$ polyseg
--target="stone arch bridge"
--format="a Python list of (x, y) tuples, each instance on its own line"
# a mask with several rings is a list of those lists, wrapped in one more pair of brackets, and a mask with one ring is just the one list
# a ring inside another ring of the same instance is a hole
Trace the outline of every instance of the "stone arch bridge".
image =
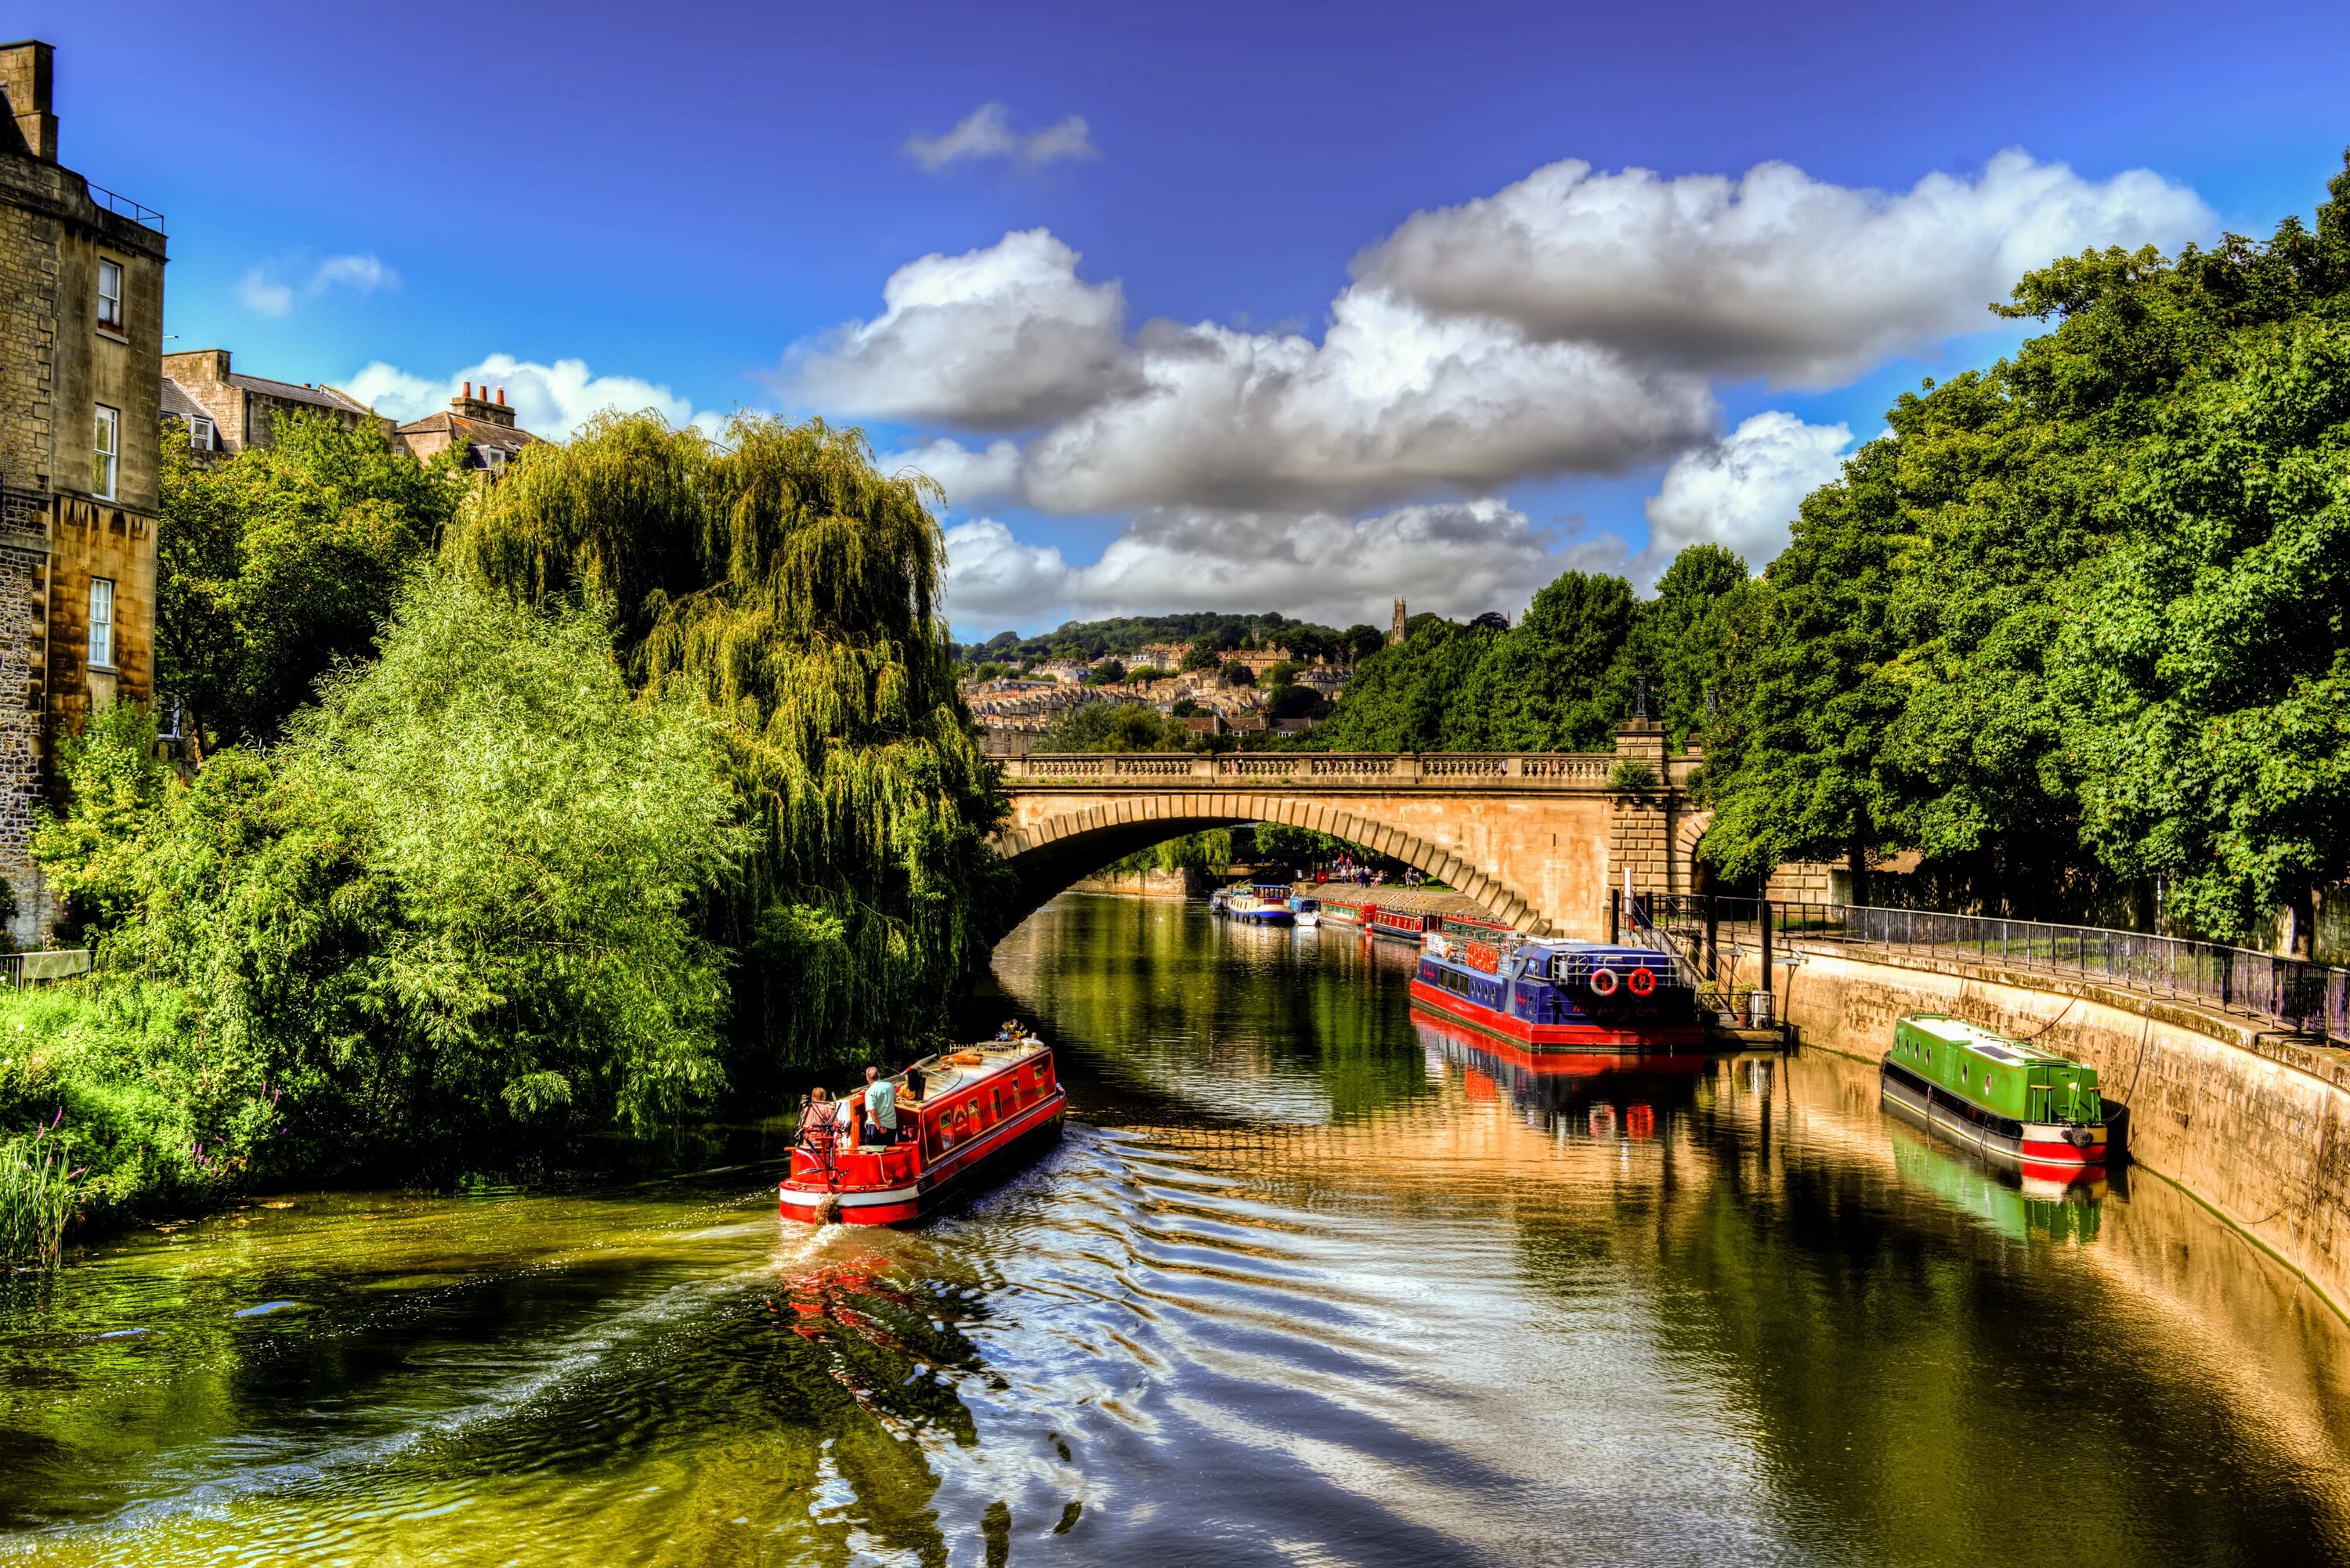
[[(1618, 750), (1603, 753), (1306, 753), (1037, 754), (1003, 760), (1002, 779), (1013, 810), (997, 845), (1020, 877), (1024, 908), (1032, 908), (1118, 858), (1179, 835), (1254, 821), (1277, 822), (1339, 836), (1413, 866), (1475, 899), (1495, 916), (1535, 933), (1594, 939), (1606, 935), (1610, 888), (1656, 892), (1694, 891), (1694, 846), (1709, 817), (1687, 798), (1698, 753), (1669, 754), (1659, 726), (1635, 720), (1618, 737)], [(1624, 763), (1645, 766), (1647, 784), (1629, 788)]]

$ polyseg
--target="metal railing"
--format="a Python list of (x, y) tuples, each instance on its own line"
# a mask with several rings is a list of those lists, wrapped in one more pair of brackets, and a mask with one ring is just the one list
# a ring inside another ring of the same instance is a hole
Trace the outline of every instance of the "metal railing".
[(164, 233), (165, 214), (92, 182), (85, 182), (90, 197), (94, 203), (106, 210), (159, 233)]
[(1793, 954), (1796, 941), (1821, 941), (1917, 959), (2049, 975), (2196, 1004), (2259, 1020), (2286, 1030), (2350, 1044), (2350, 971), (2221, 944), (2126, 930), (1876, 907), (1681, 895), (1635, 897), (1629, 925), (1654, 929), (1696, 955), (1696, 962), (1720, 969), (1724, 945), (1754, 949), (1762, 963), (1762, 984), (1770, 987), (1769, 954)]
[(27, 983), (63, 979), (88, 973), (91, 968), (91, 952), (86, 949), (51, 950), (0, 954), (0, 982), (12, 989), (21, 989)]

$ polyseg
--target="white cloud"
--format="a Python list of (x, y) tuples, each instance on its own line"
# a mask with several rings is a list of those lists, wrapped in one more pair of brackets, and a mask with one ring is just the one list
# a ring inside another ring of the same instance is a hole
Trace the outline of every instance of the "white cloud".
[(1077, 254), (1044, 229), (1011, 233), (994, 245), (951, 257), (933, 253), (898, 269), (885, 284), (883, 315), (845, 326), (787, 356), (783, 379), (795, 396), (852, 416), (938, 421), (980, 429), (1017, 429), (1076, 411), (1100, 398), (1121, 372), (1124, 296), (1117, 282), (1091, 286), (1076, 278)]
[(1024, 545), (1001, 521), (984, 517), (948, 529), (947, 609), (952, 620), (968, 629), (985, 623), (1275, 605), (1287, 613), (1338, 624), (1383, 619), (1390, 599), (1406, 597), (1414, 607), (1462, 618), (1492, 608), (1516, 615), (1538, 587), (1569, 566), (1620, 565), (1620, 543), (1604, 539), (1561, 549), (1559, 539), (1501, 500), (1482, 499), (1408, 506), (1358, 518), (1329, 513), (1276, 514), (1166, 508), (1144, 512), (1089, 566), (1071, 566), (1055, 546)]
[(259, 268), (248, 270), (240, 286), (240, 297), (245, 307), (257, 314), (273, 317), (282, 317), (291, 310), (294, 291), (284, 284), (273, 281)]
[(1550, 472), (1615, 472), (1704, 439), (1714, 424), (1715, 403), (1700, 378), (1645, 369), (1607, 350), (1576, 343), (1531, 343), (1511, 327), (1470, 319), (1440, 320), (1384, 292), (1352, 287), (1338, 297), (1322, 343), (1294, 334), (1245, 333), (1213, 325), (1152, 324), (1136, 340), (1125, 376), (1085, 411), (1041, 434), (1026, 451), (1027, 494), (1037, 506), (1069, 513), (1152, 504), (1240, 507), (1357, 506), (1444, 488), (1470, 492)]
[(1643, 504), (1652, 532), (1641, 563), (1652, 579), (1683, 546), (1700, 543), (1720, 544), (1738, 553), (1752, 569), (1759, 569), (1783, 548), (1803, 497), (1837, 475), (1853, 438), (1846, 424), (1809, 425), (1786, 411), (1770, 410), (1750, 417), (1721, 441), (1676, 459), (1666, 471), (1659, 493)]
[[(300, 298), (316, 299), (331, 288), (343, 287), (363, 295), (400, 286), (398, 273), (371, 253), (328, 256), (315, 265), (298, 289)], [(281, 317), (289, 313), (297, 296), (297, 286), (279, 280), (270, 268), (257, 267), (249, 270), (239, 286), (240, 298), (248, 309), (264, 316)]]
[(905, 150), (925, 171), (934, 171), (956, 161), (1003, 158), (1034, 167), (1058, 161), (1081, 161), (1099, 158), (1098, 150), (1091, 143), (1087, 121), (1073, 115), (1040, 130), (1024, 133), (1013, 130), (1005, 104), (993, 101), (982, 105), (948, 131), (935, 138), (910, 137)]
[(1436, 313), (1507, 319), (1535, 337), (1603, 344), (1646, 360), (1808, 388), (1836, 386), (1889, 358), (1994, 325), (1985, 306), (2006, 296), (2021, 273), (2087, 246), (2157, 244), (2168, 249), (2214, 233), (2216, 217), (2193, 192), (2141, 169), (2096, 182), (2013, 149), (1996, 155), (1975, 181), (1932, 172), (1899, 196), (1825, 183), (1783, 162), (1762, 162), (1739, 179), (1700, 174), (1668, 180), (1643, 169), (1600, 174), (1580, 160), (1555, 162), (1492, 197), (1415, 215), (1355, 260), (1357, 283), (1388, 287)]
[(370, 363), (342, 385), (345, 391), (403, 423), (445, 409), (467, 380), (482, 390), (502, 387), (522, 429), (543, 437), (564, 439), (576, 432), (591, 416), (606, 410), (633, 412), (649, 408), (674, 424), (692, 423), (713, 436), (723, 425), (723, 416), (699, 410), (667, 386), (633, 377), (592, 374), (584, 359), (566, 358), (548, 364), (524, 361), (509, 354), (493, 354), (440, 381), (416, 376), (380, 360)]
[(941, 438), (906, 451), (876, 454), (877, 466), (886, 474), (911, 469), (938, 481), (946, 491), (946, 506), (961, 509), (981, 501), (1020, 497), (1022, 491), (1022, 453), (1016, 443), (1004, 438), (992, 441), (983, 450), (969, 449), (950, 439)]
[(1492, 322), (1436, 318), (1381, 290), (1355, 287), (1339, 296), (1325, 338), (1154, 322), (1128, 339), (1120, 286), (1083, 282), (1076, 252), (1045, 230), (1032, 230), (962, 256), (926, 255), (889, 277), (883, 316), (848, 325), (788, 356), (783, 378), (795, 398), (848, 415), (995, 430), (1044, 429), (1025, 452), (1024, 493), (1034, 504), (1063, 512), (1146, 504), (1349, 506), (1444, 486), (1470, 491), (1540, 472), (1617, 471), (1705, 438), (1715, 409), (1701, 379), (1680, 371), (1649, 371), (1608, 350), (1574, 343), (1532, 343), (1514, 328)]

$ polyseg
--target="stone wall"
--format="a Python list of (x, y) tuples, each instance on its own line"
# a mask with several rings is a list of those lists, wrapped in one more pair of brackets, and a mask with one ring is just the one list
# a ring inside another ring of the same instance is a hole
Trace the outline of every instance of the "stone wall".
[(1175, 869), (1153, 868), (1141, 871), (1105, 871), (1076, 881), (1070, 886), (1077, 891), (1156, 898), (1180, 898), (1205, 896), (1208, 879), (1198, 868), (1188, 868)]
[(1806, 943), (1804, 961), (1792, 975), (1780, 971), (1783, 1013), (1804, 1046), (1880, 1061), (1900, 1015), (1919, 1011), (1949, 1013), (2097, 1067), (2104, 1093), (2129, 1107), (2128, 1147), (2136, 1162), (2177, 1183), (2308, 1280), (2336, 1309), (2350, 1316), (2350, 1051), (2261, 1031), (2252, 1024), (2176, 1003), (2035, 976), (1977, 973), (1876, 961)]

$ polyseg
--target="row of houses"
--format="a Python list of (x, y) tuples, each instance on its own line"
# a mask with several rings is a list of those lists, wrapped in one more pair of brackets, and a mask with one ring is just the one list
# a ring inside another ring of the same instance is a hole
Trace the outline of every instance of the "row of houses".
[(52, 47), (29, 40), (0, 46), (0, 868), (17, 898), (11, 935), (20, 942), (37, 939), (55, 914), (28, 852), (33, 819), (57, 740), (114, 701), (156, 703), (154, 635), (160, 428), (167, 421), (202, 452), (226, 454), (270, 442), (276, 421), (292, 409), (322, 412), (354, 426), (371, 420), (421, 460), (464, 442), (467, 466), (494, 472), (531, 441), (499, 391), (468, 386), (445, 411), (400, 425), (338, 389), (238, 372), (226, 349), (163, 353), (164, 277), (169, 253), (163, 215), (92, 182), (60, 161)]

